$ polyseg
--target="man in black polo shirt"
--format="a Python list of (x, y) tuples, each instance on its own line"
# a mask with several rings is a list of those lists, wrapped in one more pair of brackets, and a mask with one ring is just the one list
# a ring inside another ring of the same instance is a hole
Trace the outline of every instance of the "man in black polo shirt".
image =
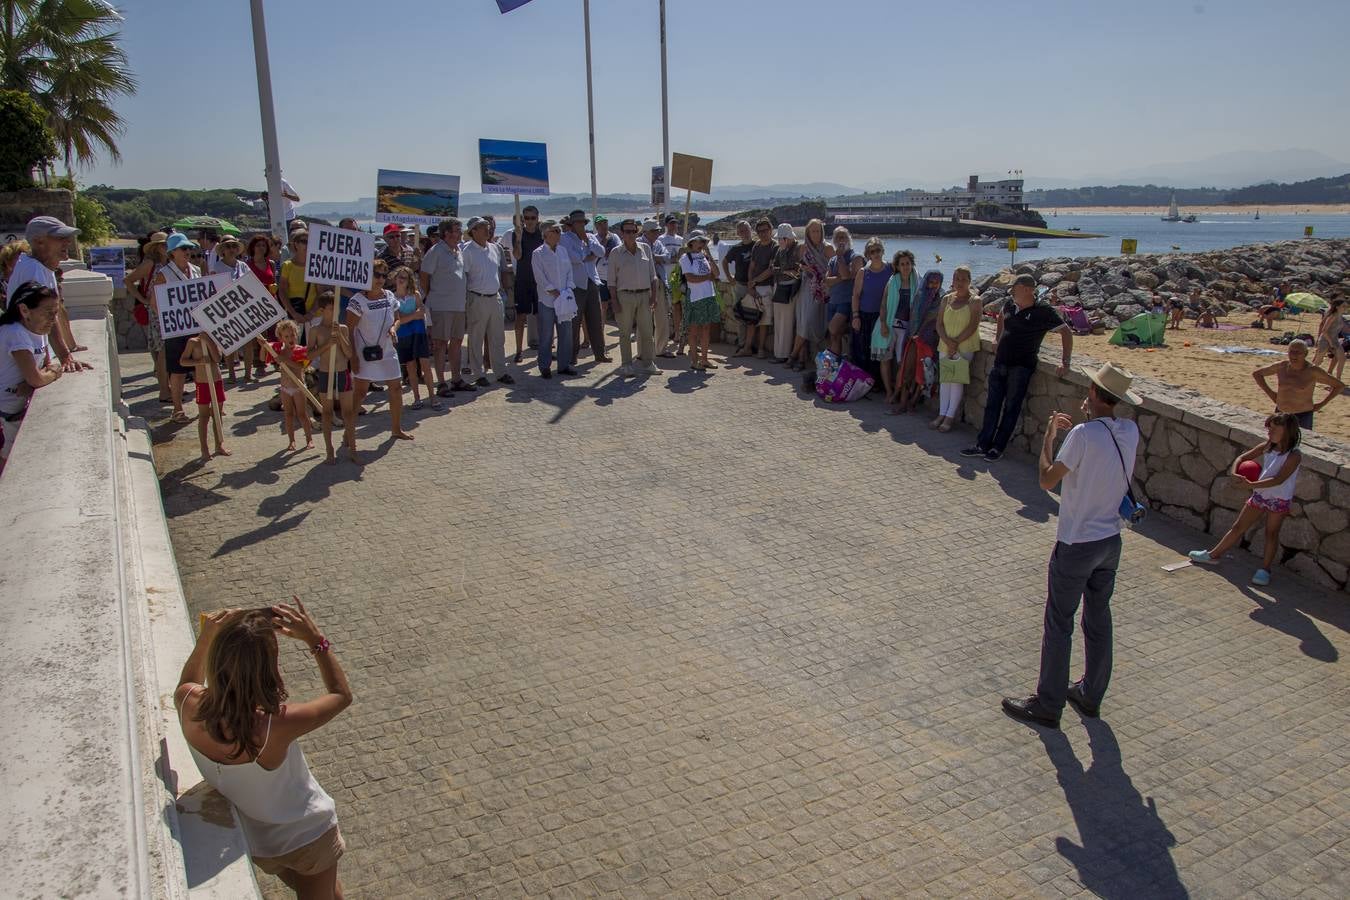
[[(750, 223), (746, 220), (741, 220), (736, 223), (736, 231), (740, 241), (727, 252), (724, 259), (724, 270), (733, 283), (735, 309), (739, 309), (748, 292), (748, 281), (751, 252), (754, 244)], [(743, 331), (749, 327), (748, 323), (742, 322)], [(743, 341), (740, 350), (748, 345)], [(736, 316), (740, 321), (740, 312)]]
[(998, 328), (994, 364), (989, 373), (988, 393), (982, 426), (975, 445), (961, 451), (962, 457), (982, 456), (991, 462), (1000, 459), (1019, 420), (1028, 385), (1037, 365), (1039, 348), (1046, 333), (1060, 333), (1063, 349), (1062, 363), (1056, 373), (1061, 376), (1068, 372), (1072, 349), (1072, 332), (1054, 309), (1036, 302), (1036, 281), (1031, 275), (1022, 274), (1015, 279), (1012, 290), (1013, 300), (1005, 306)]

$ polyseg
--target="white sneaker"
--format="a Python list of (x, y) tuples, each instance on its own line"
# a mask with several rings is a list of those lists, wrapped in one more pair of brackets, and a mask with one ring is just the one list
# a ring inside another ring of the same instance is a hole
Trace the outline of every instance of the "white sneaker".
[(618, 371), (618, 375), (621, 377), (634, 377), (635, 373), (631, 364), (623, 364)]
[(647, 362), (639, 370), (640, 374), (653, 375), (661, 375), (663, 370), (661, 369), (653, 363)]

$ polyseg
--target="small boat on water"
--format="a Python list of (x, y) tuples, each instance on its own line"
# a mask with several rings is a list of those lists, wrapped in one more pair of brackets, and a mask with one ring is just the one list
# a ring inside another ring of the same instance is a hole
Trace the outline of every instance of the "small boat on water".
[(1258, 220), (1260, 219), (1260, 215), (1259, 210), (1257, 210), (1254, 216), (1254, 220)]
[(1082, 228), (1078, 227), (1070, 227), (1066, 230), (1072, 232), (1080, 232)]
[[(1040, 239), (1028, 239), (1018, 238), (1018, 250), (1039, 248)], [(999, 239), (996, 244), (1001, 248), (1008, 249), (1009, 243), (1008, 239)]]
[(1166, 222), (1181, 222), (1183, 221), (1178, 208), (1175, 191), (1173, 191), (1171, 195), (1168, 213), (1165, 217), (1161, 217), (1161, 221)]
[(997, 239), (995, 237), (987, 235), (982, 235), (978, 238), (969, 240), (969, 244), (975, 246), (991, 246), (995, 244)]
[(1189, 214), (1182, 219), (1182, 223), (1193, 224), (1198, 222), (1198, 217), (1194, 214)]

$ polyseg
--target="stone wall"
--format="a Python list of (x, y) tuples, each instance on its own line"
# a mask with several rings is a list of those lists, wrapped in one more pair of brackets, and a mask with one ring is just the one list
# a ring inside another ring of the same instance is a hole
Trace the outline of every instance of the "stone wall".
[(12, 239), (23, 237), (23, 227), (33, 216), (44, 215), (53, 216), (71, 225), (74, 221), (73, 197), (69, 190), (32, 188), (13, 192), (0, 192), (0, 245)]
[[(1264, 439), (1264, 414), (1217, 401), (1196, 391), (1137, 377), (1132, 388), (1145, 399), (1138, 409), (1121, 404), (1121, 414), (1137, 419), (1142, 436), (1134, 473), (1136, 491), (1152, 510), (1215, 536), (1225, 533), (1250, 495), (1226, 473), (1236, 457)], [(1282, 554), (1276, 561), (1314, 584), (1347, 590), (1350, 570), (1350, 446), (1326, 436), (1305, 432), (1301, 449), (1304, 459), (1297, 483), (1293, 515), (1286, 520), (1281, 531)], [(1022, 418), (1008, 449), (1036, 456), (1050, 415), (1056, 409), (1084, 419), (1079, 407), (1087, 391), (1088, 379), (1074, 370), (1062, 378), (1056, 375), (1059, 341), (1052, 335), (1030, 387)], [(963, 410), (966, 422), (977, 428), (982, 419), (992, 355), (993, 325), (983, 325), (983, 352), (976, 356)], [(1242, 543), (1256, 554), (1263, 551), (1263, 533), (1256, 527)], [(1095, 367), (1097, 363), (1075, 354), (1075, 367)]]

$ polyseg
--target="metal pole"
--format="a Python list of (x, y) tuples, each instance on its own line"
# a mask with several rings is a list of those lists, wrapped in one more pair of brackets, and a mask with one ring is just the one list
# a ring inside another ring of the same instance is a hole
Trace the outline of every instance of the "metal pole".
[(268, 206), (271, 232), (278, 241), (285, 241), (284, 199), (281, 183), (281, 172), (272, 93), (264, 14), (262, 0), (250, 0), (254, 50), (268, 194)]
[(585, 48), (587, 91), (589, 144), (592, 206), (591, 211), (593, 220), (596, 216), (598, 203), (597, 190), (595, 135), (593, 104), (591, 49), (591, 38), (589, 8), (589, 0), (583, 0), (583, 11), (585, 35)]
[(671, 183), (668, 102), (667, 75), (666, 32), (665, 0), (659, 0), (660, 32), (660, 56), (663, 151), (662, 163), (666, 177), (665, 195), (666, 203), (669, 204), (669, 194)]

